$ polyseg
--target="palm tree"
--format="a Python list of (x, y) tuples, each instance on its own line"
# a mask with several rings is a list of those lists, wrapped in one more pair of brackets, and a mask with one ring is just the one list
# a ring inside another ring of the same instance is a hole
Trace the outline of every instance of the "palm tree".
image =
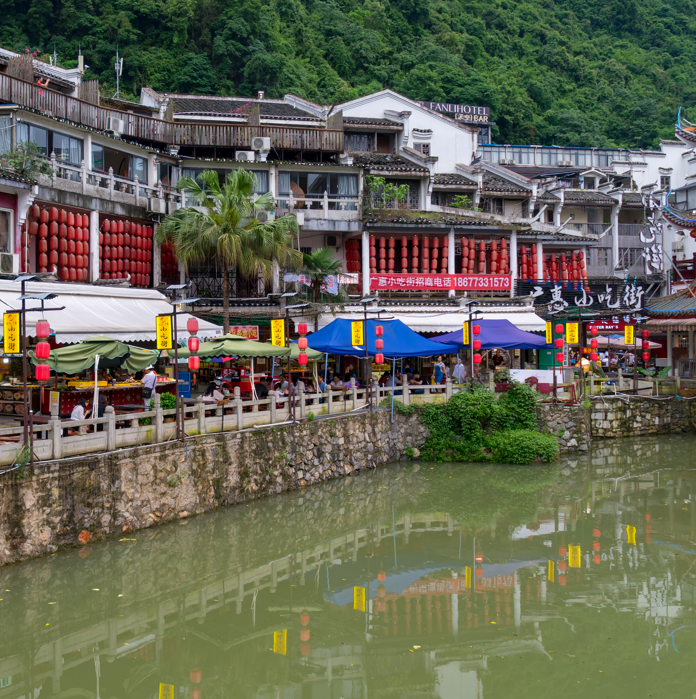
[(314, 301), (319, 303), (321, 295), (321, 290), (327, 276), (337, 274), (340, 270), (342, 266), (341, 262), (335, 259), (328, 248), (321, 248), (310, 254), (303, 253), (303, 272), (311, 278), (310, 288), (313, 293)]
[(293, 245), (294, 235), (298, 234), (297, 219), (291, 215), (262, 223), (260, 214), (273, 209), (275, 203), (271, 194), (265, 194), (254, 199), (257, 180), (253, 172), (240, 168), (228, 174), (222, 187), (216, 171), (205, 171), (195, 179), (184, 177), (179, 180), (177, 187), (186, 191), (187, 199), (193, 201), (193, 205), (181, 208), (165, 218), (157, 233), (157, 243), (169, 240), (174, 244), (177, 257), (187, 265), (217, 256), (223, 268), (223, 330), (226, 335), (229, 330), (229, 273), (233, 268), (243, 275), (262, 275), (265, 280), (272, 275), (274, 261), (283, 266), (299, 267), (302, 261), (301, 253)]

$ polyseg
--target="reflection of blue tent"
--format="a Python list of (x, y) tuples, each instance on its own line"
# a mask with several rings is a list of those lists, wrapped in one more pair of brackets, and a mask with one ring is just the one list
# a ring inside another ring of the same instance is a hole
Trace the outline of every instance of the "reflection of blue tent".
[[(376, 354), (375, 343), (375, 325), (382, 325), (384, 329), (383, 339), (384, 345), (383, 354), (387, 357), (403, 357), (432, 356), (447, 352), (447, 348), (441, 344), (428, 340), (409, 328), (399, 320), (387, 320), (367, 319), (367, 335), (368, 351), (370, 355)], [(355, 346), (351, 344), (351, 321), (344, 319), (336, 319), (322, 329), (312, 334), (307, 337), (309, 347), (324, 353), (360, 356), (364, 354), (365, 346)]]
[[(482, 349), (539, 349), (548, 347), (545, 338), (519, 329), (508, 320), (483, 319), (475, 322), (481, 327), (480, 341)], [(456, 331), (432, 338), (432, 341), (458, 348), (465, 348), (463, 341), (463, 328)]]

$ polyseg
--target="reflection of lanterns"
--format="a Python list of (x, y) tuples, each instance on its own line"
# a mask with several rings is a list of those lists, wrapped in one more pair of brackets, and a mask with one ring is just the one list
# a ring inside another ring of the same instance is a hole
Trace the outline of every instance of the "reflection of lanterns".
[(601, 537), (601, 532), (599, 529), (595, 528), (594, 530), (593, 528), (592, 535), (593, 537), (597, 538)]
[(567, 551), (565, 546), (559, 546), (558, 552), (559, 556), (564, 557), (567, 555)]
[(479, 553), (478, 552), (475, 556), (475, 561), (478, 563), (483, 561), (483, 554)]
[(377, 604), (378, 612), (385, 612), (386, 610), (386, 600), (382, 599), (378, 599)]
[(478, 579), (479, 578), (483, 577), (483, 571), (482, 567), (476, 567), (475, 571), (475, 575)]
[(383, 571), (379, 571), (377, 577), (380, 582), (384, 582), (386, 579), (386, 573)]
[(652, 541), (651, 536), (646, 534), (645, 539), (645, 543), (649, 544)]
[(300, 629), (300, 639), (301, 641), (306, 642), (310, 640), (310, 630), (306, 628), (302, 628), (304, 629)]
[(650, 513), (646, 513), (644, 516), (644, 520), (647, 521), (651, 521), (651, 515)]
[(599, 564), (601, 562), (601, 558), (600, 555), (596, 554), (593, 557), (593, 561), (595, 564)]
[(304, 657), (308, 657), (310, 653), (310, 644), (308, 643), (303, 643), (301, 644), (300, 645), (300, 651), (302, 656)]
[(386, 593), (386, 589), (384, 585), (380, 584), (377, 591), (380, 598), (384, 598)]
[(566, 584), (566, 576), (563, 574), (562, 574), (558, 576), (558, 582), (560, 586), (565, 586)]
[(199, 687), (195, 687), (191, 689), (190, 695), (191, 699), (201, 699), (202, 695), (201, 689)]
[(308, 625), (310, 620), (310, 616), (308, 612), (306, 610), (301, 613), (300, 618), (300, 622), (302, 626), (306, 626)]
[(594, 543), (593, 541), (593, 550), (596, 551), (600, 551), (600, 542), (595, 541)]
[(558, 570), (562, 572), (563, 572), (566, 570), (567, 566), (567, 564), (565, 560), (562, 560), (558, 562)]
[(201, 683), (202, 679), (202, 671), (198, 668), (193, 668), (190, 672), (190, 679), (191, 683), (197, 684)]
[(652, 532), (652, 525), (645, 525), (644, 530), (646, 534), (648, 534)]

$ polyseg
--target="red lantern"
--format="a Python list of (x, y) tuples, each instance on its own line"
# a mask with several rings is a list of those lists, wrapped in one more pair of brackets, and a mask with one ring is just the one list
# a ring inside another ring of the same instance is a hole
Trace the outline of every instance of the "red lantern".
[(559, 364), (563, 364), (564, 360), (564, 356), (563, 352), (558, 352), (556, 355), (556, 359)]
[(557, 338), (555, 341), (555, 345), (558, 350), (562, 349), (564, 345), (564, 340), (561, 338)]
[(301, 350), (306, 350), (308, 346), (308, 342), (306, 337), (300, 337), (298, 340), (298, 348)]
[(48, 337), (51, 333), (51, 329), (49, 325), (47, 320), (36, 320), (36, 337)]
[(187, 331), (192, 335), (196, 335), (199, 329), (199, 324), (197, 318), (192, 317), (187, 320)]
[(202, 699), (202, 693), (201, 688), (197, 687), (193, 687), (190, 692), (190, 695), (191, 699)]
[(40, 342), (36, 345), (35, 354), (35, 358), (42, 360), (47, 360), (50, 355), (50, 347), (49, 343), (45, 342)]
[(563, 334), (564, 330), (564, 326), (561, 324), (557, 324), (555, 327), (555, 332), (560, 335)]
[(598, 335), (599, 331), (597, 327), (592, 325), (590, 329), (591, 335), (595, 336)]
[(472, 327), (472, 331), (473, 335), (479, 335), (481, 331), (480, 327), (478, 324), (474, 324)]
[(650, 353), (648, 352), (643, 352), (642, 355), (642, 359), (647, 362), (650, 358)]
[(475, 556), (475, 561), (478, 563), (483, 562), (483, 554), (479, 553), (476, 553)]
[(481, 341), (477, 339), (474, 339), (472, 345), (473, 343), (473, 348), (475, 351), (479, 351), (481, 348)]
[(302, 366), (306, 366), (308, 362), (308, 358), (306, 353), (302, 352), (300, 352), (298, 356), (298, 363)]
[(188, 340), (188, 348), (190, 352), (194, 353), (199, 351), (199, 347), (200, 343), (199, 339), (196, 337), (190, 337)]
[(375, 348), (380, 351), (383, 350), (384, 345), (384, 341), (380, 338), (379, 338), (375, 340)]
[(559, 556), (564, 557), (567, 555), (567, 551), (565, 546), (560, 546), (558, 550), (558, 552)]
[(647, 330), (643, 330), (641, 333), (641, 335), (643, 340), (647, 340), (649, 337), (649, 331)]
[(378, 364), (384, 364), (384, 355), (380, 352), (375, 355), (375, 363)]
[(483, 577), (483, 569), (480, 567), (476, 567), (475, 572), (475, 576), (479, 578)]
[(593, 361), (597, 361), (598, 359), (598, 353), (596, 352), (591, 352), (590, 355), (590, 360)]
[(598, 340), (596, 339), (592, 339), (590, 344), (591, 346), (591, 348), (596, 349), (598, 348)]
[(595, 554), (593, 557), (593, 561), (595, 564), (599, 564), (601, 562), (601, 558), (600, 555)]
[(647, 521), (651, 521), (651, 515), (650, 513), (646, 513), (644, 516), (644, 520)]
[(50, 377), (50, 367), (46, 364), (40, 364), (36, 366), (35, 371), (36, 380), (42, 382), (48, 381)]
[(648, 349), (649, 351), (650, 347), (649, 341), (643, 341), (642, 344), (642, 349), (647, 351)]
[(473, 359), (474, 363), (476, 364), (480, 364), (481, 362), (481, 355), (479, 354), (474, 354)]
[(376, 325), (375, 328), (375, 334), (378, 338), (379, 337), (383, 335), (383, 326), (381, 325)]
[(304, 335), (307, 334), (308, 328), (306, 323), (302, 322), (297, 325), (297, 331), (300, 335)]
[(188, 359), (188, 366), (189, 370), (194, 371), (198, 370), (200, 367), (200, 357), (196, 356), (190, 356)]
[(593, 542), (593, 550), (595, 551), (599, 551), (601, 547), (601, 546), (600, 542), (596, 541), (597, 542)]

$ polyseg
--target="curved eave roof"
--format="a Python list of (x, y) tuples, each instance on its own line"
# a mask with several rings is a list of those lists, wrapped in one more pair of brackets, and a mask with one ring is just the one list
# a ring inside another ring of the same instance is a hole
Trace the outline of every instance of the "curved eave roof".
[(667, 207), (662, 207), (662, 215), (669, 221), (674, 224), (681, 227), (693, 229), (696, 228), (696, 219), (690, 218), (683, 216), (678, 213), (673, 211)]

